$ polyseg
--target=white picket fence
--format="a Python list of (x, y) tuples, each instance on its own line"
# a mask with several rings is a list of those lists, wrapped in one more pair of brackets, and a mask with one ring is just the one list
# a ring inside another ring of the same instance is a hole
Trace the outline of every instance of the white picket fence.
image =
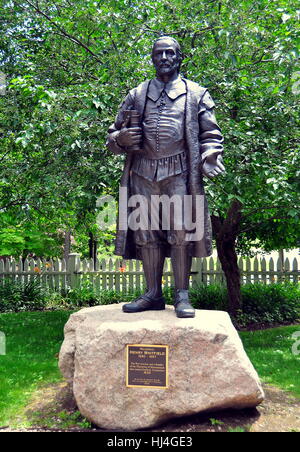
[[(97, 260), (95, 266), (93, 260), (81, 259), (79, 254), (72, 253), (67, 260), (63, 259), (50, 260), (38, 259), (26, 259), (24, 263), (20, 260), (10, 259), (0, 260), (0, 285), (8, 278), (17, 281), (27, 282), (31, 280), (38, 280), (46, 287), (60, 291), (70, 288), (77, 288), (87, 283), (93, 285), (96, 291), (112, 289), (119, 292), (125, 292), (145, 288), (145, 281), (141, 262), (133, 260), (110, 259)], [(240, 258), (239, 263), (242, 284), (247, 283), (261, 282), (266, 284), (285, 281), (300, 282), (300, 261), (295, 258), (291, 263), (288, 258), (284, 261), (264, 258), (246, 259)], [(226, 283), (219, 259), (211, 258), (193, 260), (190, 279), (191, 285), (219, 283)], [(166, 259), (163, 277), (163, 287), (173, 287), (174, 281), (170, 259)]]

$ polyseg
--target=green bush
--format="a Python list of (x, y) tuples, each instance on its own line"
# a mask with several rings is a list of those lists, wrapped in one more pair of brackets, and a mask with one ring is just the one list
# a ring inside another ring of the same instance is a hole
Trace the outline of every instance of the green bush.
[(47, 299), (46, 292), (38, 281), (34, 279), (27, 282), (22, 282), (6, 279), (2, 285), (0, 285), (0, 312), (11, 312), (30, 311), (41, 310), (45, 308), (47, 303)]
[(218, 310), (227, 311), (228, 301), (227, 291), (225, 286), (220, 284), (213, 284), (209, 285), (201, 284), (190, 289), (190, 296), (191, 302), (196, 309), (214, 310)]
[[(131, 302), (143, 293), (143, 291), (139, 289), (131, 291), (127, 293), (121, 293), (111, 289), (103, 290), (99, 292), (94, 289), (92, 283), (87, 280), (82, 283), (81, 287), (64, 291), (61, 295), (61, 299), (56, 297), (57, 306), (60, 303), (70, 308), (77, 307), (104, 305), (126, 302)], [(163, 292), (167, 303), (172, 304), (173, 294), (173, 288), (166, 288)], [(49, 297), (53, 297), (50, 294)]]
[[(237, 319), (238, 323), (247, 325), (253, 323), (278, 323), (293, 322), (300, 318), (300, 285), (291, 283), (264, 284), (258, 283), (253, 284), (246, 284), (241, 287), (242, 299), (242, 309)], [(227, 311), (228, 303), (228, 296), (226, 286), (214, 284), (207, 286), (203, 284), (193, 288), (190, 291), (192, 302), (195, 308), (202, 309), (214, 309)]]
[[(300, 288), (299, 284), (287, 283), (279, 283), (267, 285), (257, 283), (255, 284), (248, 284), (242, 287), (242, 314), (247, 321), (247, 323), (281, 323), (292, 322), (300, 318)], [(242, 321), (243, 316), (240, 316)]]
[[(70, 309), (132, 301), (140, 295), (142, 291), (136, 290), (125, 294), (110, 290), (96, 291), (91, 281), (85, 279), (80, 288), (68, 289), (60, 293), (43, 289), (39, 282), (34, 279), (24, 284), (7, 279), (0, 288), (0, 312), (10, 312), (29, 311), (46, 309)], [(291, 283), (273, 284), (268, 285), (257, 283), (242, 286), (242, 308), (234, 322), (237, 327), (246, 327), (253, 324), (262, 324), (266, 325), (291, 323), (300, 318), (300, 285)], [(207, 285), (202, 284), (190, 289), (190, 298), (193, 305), (196, 309), (218, 310), (227, 311), (228, 303), (228, 296), (226, 286), (217, 284)], [(164, 288), (164, 296), (168, 304), (173, 304), (174, 288)]]
[[(292, 283), (264, 285), (264, 284), (257, 283), (242, 286), (242, 308), (234, 322), (239, 327), (244, 327), (251, 324), (274, 324), (291, 323), (300, 318), (300, 286)], [(113, 290), (104, 290), (98, 293), (93, 288), (90, 282), (86, 282), (83, 286), (77, 289), (71, 289), (66, 292), (63, 297), (64, 303), (68, 308), (88, 306), (103, 305), (124, 302), (129, 302), (137, 298), (141, 293), (140, 289), (126, 294), (119, 293)], [(227, 311), (228, 303), (228, 296), (226, 286), (217, 284), (207, 285), (202, 284), (190, 289), (190, 298), (193, 305), (196, 309), (218, 310)], [(173, 304), (174, 288), (164, 288), (164, 294), (167, 304)]]
[[(300, 285), (291, 283), (280, 283), (267, 285), (259, 283), (243, 285), (241, 289), (242, 299), (242, 308), (234, 322), (239, 327), (245, 327), (254, 324), (281, 324), (294, 322), (300, 318)], [(228, 307), (228, 295), (226, 287), (223, 285), (214, 284), (207, 286), (203, 284), (192, 288), (190, 291), (190, 296), (193, 306), (198, 309), (219, 310), (227, 311)]]

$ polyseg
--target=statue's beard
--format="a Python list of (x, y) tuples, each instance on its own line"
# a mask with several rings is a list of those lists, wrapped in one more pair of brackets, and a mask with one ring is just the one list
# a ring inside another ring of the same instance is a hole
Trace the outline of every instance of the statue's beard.
[(175, 73), (179, 73), (179, 65), (180, 64), (176, 63), (177, 64), (172, 66), (166, 63), (165, 65), (160, 65), (156, 67), (156, 71), (157, 75), (168, 75), (168, 74), (172, 75)]

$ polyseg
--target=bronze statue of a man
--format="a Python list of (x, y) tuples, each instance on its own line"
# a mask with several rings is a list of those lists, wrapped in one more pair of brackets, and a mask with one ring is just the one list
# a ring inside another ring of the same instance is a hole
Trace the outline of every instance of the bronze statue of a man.
[[(136, 258), (142, 260), (147, 286), (146, 292), (133, 302), (123, 305), (123, 311), (129, 313), (151, 310), (161, 310), (165, 308), (165, 301), (162, 295), (162, 276), (165, 257), (170, 255), (174, 274), (175, 292), (174, 304), (177, 317), (194, 317), (195, 312), (189, 301), (188, 290), (192, 257), (205, 257), (211, 255), (211, 224), (203, 187), (203, 174), (211, 179), (225, 171), (222, 160), (223, 146), (223, 138), (214, 115), (214, 103), (207, 90), (195, 83), (180, 77), (179, 73), (182, 57), (178, 42), (171, 37), (163, 36), (155, 41), (152, 51), (152, 59), (156, 72), (156, 78), (142, 83), (130, 91), (121, 106), (114, 124), (109, 130), (107, 145), (110, 150), (117, 154), (126, 153), (127, 157), (121, 182), (121, 188), (127, 188), (129, 196), (137, 195), (144, 200), (147, 207), (148, 225), (159, 224), (158, 228), (149, 227), (145, 228), (118, 228), (115, 253), (127, 259)], [(164, 197), (184, 203), (190, 197), (190, 204), (193, 218), (201, 221), (203, 233), (194, 239), (185, 223), (173, 204), (167, 214), (162, 212), (161, 205), (151, 201), (154, 197)], [(197, 198), (202, 198), (203, 207), (201, 216), (195, 207)], [(169, 215), (168, 227), (163, 227), (165, 215)], [(130, 214), (130, 207), (126, 213)]]

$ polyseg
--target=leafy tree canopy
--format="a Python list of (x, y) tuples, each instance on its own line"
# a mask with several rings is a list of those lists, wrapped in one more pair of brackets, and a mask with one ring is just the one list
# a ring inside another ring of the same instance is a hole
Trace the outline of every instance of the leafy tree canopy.
[[(106, 132), (115, 115), (118, 105), (129, 89), (153, 75), (150, 52), (153, 39), (163, 33), (173, 35), (182, 45), (185, 58), (182, 65), (182, 75), (208, 87), (218, 107), (217, 116), (225, 137), (225, 159), (227, 174), (216, 181), (206, 182), (216, 233), (226, 237), (231, 234), (244, 253), (253, 241), (269, 248), (297, 246), (299, 238), (299, 95), (300, 87), (299, 56), (297, 45), (299, 12), (297, 1), (239, 0), (172, 0), (108, 1), (72, 0), (2, 0), (0, 7), (0, 70), (6, 75), (7, 87), (4, 95), (0, 96), (0, 216), (18, 211), (14, 225), (16, 232), (25, 219), (47, 232), (63, 228), (78, 230), (78, 234), (95, 228), (96, 200), (103, 192), (116, 195), (122, 167), (122, 158), (109, 155), (105, 147)], [(3, 229), (7, 227), (2, 216)]]

